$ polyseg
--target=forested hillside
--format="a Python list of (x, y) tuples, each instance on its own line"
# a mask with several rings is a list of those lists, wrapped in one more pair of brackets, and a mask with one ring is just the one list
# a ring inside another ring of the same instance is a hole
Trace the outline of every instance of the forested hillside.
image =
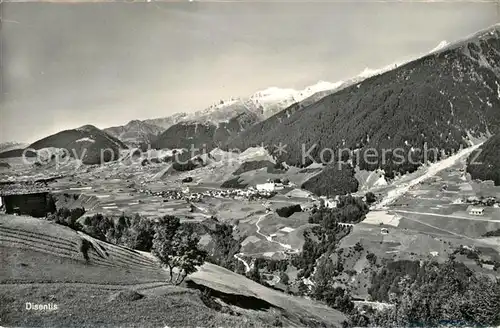
[(490, 277), (478, 275), (462, 263), (451, 260), (443, 264), (435, 262), (417, 261), (404, 261), (390, 262), (373, 276), (370, 292), (374, 300), (381, 301), (391, 301), (395, 306), (387, 311), (374, 315), (372, 325), (387, 327), (417, 326), (424, 327), (449, 326), (463, 326), (492, 327), (500, 325), (500, 282)]
[(317, 195), (333, 196), (341, 194), (343, 195), (349, 193), (357, 191), (359, 184), (354, 176), (355, 172), (352, 166), (348, 164), (344, 164), (342, 165), (330, 165), (324, 168), (322, 172), (303, 183), (301, 187), (302, 188), (310, 191)]
[(497, 134), (486, 142), (475, 152), (469, 157), (468, 161), (467, 172), (470, 173), (473, 179), (488, 180), (493, 180), (496, 186), (500, 185), (500, 134)]
[(136, 146), (144, 144), (147, 145), (151, 144), (157, 137), (157, 135), (164, 131), (164, 129), (158, 126), (141, 121), (137, 120), (133, 120), (123, 126), (119, 126), (107, 128), (103, 130), (105, 132), (117, 138), (130, 145)]
[(55, 148), (66, 149), (70, 156), (76, 156), (80, 158), (84, 164), (99, 164), (103, 161), (117, 160), (119, 157), (119, 150), (128, 148), (123, 142), (116, 138), (91, 125), (87, 125), (77, 129), (65, 130), (37, 141), (29, 146), (28, 148), (37, 150), (51, 147)]
[(231, 137), (233, 137), (259, 120), (258, 116), (254, 113), (248, 111), (231, 118), (229, 121), (216, 124), (211, 123), (187, 122), (182, 122), (172, 126), (158, 136), (157, 140), (152, 143), (153, 148), (160, 149), (166, 148), (173, 149), (185, 148), (186, 149), (191, 149), (191, 147), (210, 150), (217, 147), (226, 142)]
[(287, 144), (286, 153), (279, 154), (278, 160), (291, 164), (304, 166), (311, 162), (311, 158), (318, 162), (330, 161), (331, 151), (321, 152), (325, 147), (335, 151), (341, 149), (359, 150), (357, 158), (361, 168), (373, 170), (381, 166), (390, 177), (394, 172), (414, 171), (424, 160), (433, 160), (440, 156), (428, 151), (427, 157), (417, 149), (434, 148), (450, 153), (469, 145), (472, 137), (479, 137), (500, 132), (500, 101), (498, 94), (500, 87), (500, 27), (496, 26), (473, 37), (440, 52), (431, 54), (381, 75), (375, 76), (330, 95), (305, 108), (292, 107), (249, 129), (230, 142), (227, 147), (243, 149), (262, 144), (271, 146), (281, 143)]

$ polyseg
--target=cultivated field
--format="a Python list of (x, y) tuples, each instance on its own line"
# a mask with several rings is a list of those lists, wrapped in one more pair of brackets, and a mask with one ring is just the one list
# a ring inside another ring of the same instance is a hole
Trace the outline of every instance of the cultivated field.
[[(163, 282), (168, 278), (168, 274), (160, 267), (159, 263), (143, 255), (136, 251), (106, 243), (95, 239), (54, 223), (29, 217), (23, 217), (3, 215), (0, 218), (0, 236), (2, 252), (0, 274), (2, 283), (8, 282), (25, 283), (48, 282), (80, 282), (100, 284), (133, 284), (157, 282)], [(91, 246), (88, 252), (89, 261), (86, 260), (81, 250), (83, 239), (90, 240)], [(40, 265), (44, 266), (42, 271)]]

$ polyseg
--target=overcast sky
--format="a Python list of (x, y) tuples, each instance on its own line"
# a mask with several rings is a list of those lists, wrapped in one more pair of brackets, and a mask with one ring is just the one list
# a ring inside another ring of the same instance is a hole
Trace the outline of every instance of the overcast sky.
[(252, 2), (206, 3), (114, 3), (88, 4), (3, 3), (2, 46), (2, 93), (0, 119), (0, 142), (12, 140), (30, 142), (61, 130), (91, 123), (102, 128), (126, 123), (130, 120), (167, 116), (176, 112), (200, 110), (221, 99), (248, 95), (271, 86), (301, 88), (321, 80), (334, 82), (352, 77), (367, 68), (377, 68), (422, 54), (433, 48), (442, 40), (452, 41), (499, 22), (496, 5), (492, 3), (339, 3), (303, 2), (276, 3)]

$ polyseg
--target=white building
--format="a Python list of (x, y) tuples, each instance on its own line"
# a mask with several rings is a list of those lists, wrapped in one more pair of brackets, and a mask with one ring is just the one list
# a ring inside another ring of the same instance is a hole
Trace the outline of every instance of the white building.
[(338, 202), (336, 199), (328, 198), (325, 196), (320, 196), (320, 200), (326, 208), (337, 208)]
[(480, 216), (484, 215), (484, 208), (480, 207), (471, 207), (469, 211), (469, 214), (472, 215)]
[(257, 190), (262, 191), (275, 191), (275, 183), (265, 183), (263, 184), (257, 184), (256, 186)]
[(332, 199), (326, 199), (325, 202), (325, 207), (330, 208), (337, 208), (337, 206), (338, 204), (336, 200)]

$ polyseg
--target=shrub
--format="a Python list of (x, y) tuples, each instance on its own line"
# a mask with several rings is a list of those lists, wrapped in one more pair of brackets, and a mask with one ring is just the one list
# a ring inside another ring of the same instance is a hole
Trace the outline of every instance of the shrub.
[(295, 213), (297, 212), (301, 212), (302, 210), (301, 206), (298, 204), (294, 205), (292, 205), (283, 207), (276, 210), (277, 214), (281, 217), (289, 217)]
[(357, 242), (354, 247), (354, 250), (357, 252), (362, 252), (364, 249), (360, 242)]
[(375, 264), (377, 259), (376, 255), (372, 253), (368, 253), (366, 256), (366, 259), (371, 263), (369, 264), (373, 265)]
[(367, 194), (366, 192), (365, 199), (366, 197), (366, 202), (370, 205), (376, 201), (376, 197), (374, 193), (372, 192), (368, 192)]
[(288, 285), (289, 281), (289, 277), (285, 272), (281, 272), (280, 275), (280, 283), (281, 281), (284, 285)]
[(57, 212), (53, 214), (49, 214), (48, 219), (55, 222), (55, 223), (63, 225), (69, 227), (74, 230), (80, 231), (82, 228), (81, 224), (77, 222), (79, 218), (85, 214), (85, 208), (77, 208), (69, 210), (68, 208), (60, 208)]

